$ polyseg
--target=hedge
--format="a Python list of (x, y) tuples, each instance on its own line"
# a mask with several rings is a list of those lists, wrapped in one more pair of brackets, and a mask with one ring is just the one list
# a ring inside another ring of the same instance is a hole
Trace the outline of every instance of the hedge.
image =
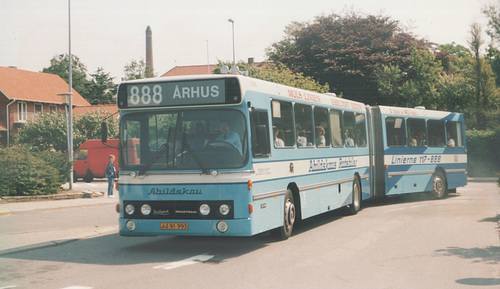
[(26, 148), (16, 146), (9, 148), (0, 148), (0, 196), (40, 195), (57, 193), (61, 189), (61, 185), (66, 182), (69, 172), (70, 165), (68, 159), (63, 155), (49, 152), (35, 153)]
[(467, 150), (468, 158), (468, 175), (471, 177), (497, 177), (500, 170), (500, 129), (493, 130), (488, 130), (484, 131), (474, 130), (470, 130), (466, 131)]

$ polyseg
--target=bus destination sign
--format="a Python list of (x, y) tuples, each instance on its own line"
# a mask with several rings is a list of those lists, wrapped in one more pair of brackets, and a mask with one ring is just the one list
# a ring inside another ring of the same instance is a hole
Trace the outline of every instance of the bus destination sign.
[(120, 86), (118, 94), (118, 108), (124, 108), (159, 107), (199, 105), (232, 104), (241, 102), (241, 94), (237, 79), (211, 79), (209, 80), (176, 81), (170, 82), (130, 83), (125, 83)]

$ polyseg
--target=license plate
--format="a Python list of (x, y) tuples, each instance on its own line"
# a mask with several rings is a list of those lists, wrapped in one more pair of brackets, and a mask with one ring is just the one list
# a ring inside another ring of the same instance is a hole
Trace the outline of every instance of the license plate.
[(188, 223), (161, 223), (160, 226), (161, 226), (161, 230), (188, 230), (189, 228)]

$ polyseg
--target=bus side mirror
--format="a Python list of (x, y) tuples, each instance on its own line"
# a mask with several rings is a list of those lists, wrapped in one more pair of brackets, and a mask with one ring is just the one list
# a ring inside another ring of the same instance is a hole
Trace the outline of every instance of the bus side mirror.
[(107, 127), (107, 123), (104, 121), (102, 121), (101, 124), (101, 141), (103, 144), (107, 142), (107, 137), (108, 139), (107, 132), (108, 132)]

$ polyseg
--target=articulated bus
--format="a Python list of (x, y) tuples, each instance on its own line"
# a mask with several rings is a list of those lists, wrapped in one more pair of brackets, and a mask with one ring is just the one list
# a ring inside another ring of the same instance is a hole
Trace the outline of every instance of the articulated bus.
[(120, 112), (120, 131), (119, 154), (120, 169), (119, 188), (119, 231), (122, 236), (176, 235), (209, 236), (250, 236), (271, 230), (283, 240), (291, 236), (295, 221), (344, 207), (353, 215), (359, 211), (364, 200), (415, 192), (430, 192), (438, 199), (467, 183), (467, 162), (463, 115), (454, 113), (416, 109), (366, 105), (327, 94), (320, 94), (238, 75), (171, 77), (131, 81), (120, 84), (117, 101)]

